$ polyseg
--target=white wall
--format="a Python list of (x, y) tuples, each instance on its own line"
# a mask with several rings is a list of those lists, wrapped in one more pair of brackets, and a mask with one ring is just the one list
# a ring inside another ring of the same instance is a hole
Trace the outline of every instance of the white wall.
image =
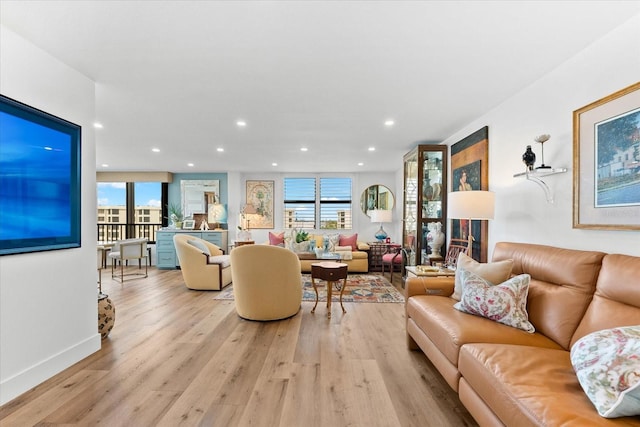
[[(573, 208), (573, 153), (572, 112), (590, 103), (637, 82), (640, 78), (640, 15), (638, 15), (496, 108), (445, 140), (446, 144), (451, 145), (485, 125), (489, 126), (489, 188), (496, 193), (496, 219), (489, 222), (489, 244), (490, 258), (494, 244), (499, 241), (513, 241), (552, 245), (568, 248), (598, 250), (606, 252), (640, 255), (640, 231), (603, 231), (572, 228)], [(549, 177), (544, 179), (554, 193), (555, 203), (548, 204), (541, 189), (534, 183), (521, 178), (513, 178), (514, 174), (525, 171), (521, 157), (527, 146), (531, 144), (540, 164), (540, 147), (532, 138), (545, 133), (551, 134), (551, 138), (545, 145), (544, 155), (545, 163), (554, 167), (567, 167), (568, 173)]]
[(97, 286), (95, 225), (96, 211), (96, 183), (94, 133), (93, 127), (95, 99), (93, 82), (5, 28), (0, 26), (0, 90), (2, 94), (82, 126), (82, 248), (0, 257), (0, 405), (8, 401), (94, 352), (100, 348), (100, 336), (97, 331)]
[[(360, 197), (363, 191), (370, 185), (381, 184), (390, 188), (396, 199), (393, 218), (394, 223), (383, 226), (393, 241), (401, 241), (401, 228), (402, 206), (397, 197), (402, 197), (402, 192), (398, 194), (394, 173), (349, 173), (333, 174), (325, 175), (333, 177), (343, 176), (352, 178), (353, 224), (353, 232), (358, 234), (358, 241), (375, 241), (374, 233), (379, 229), (379, 223), (372, 224), (369, 218), (360, 210)], [(271, 180), (275, 181), (274, 190), (274, 230), (251, 230), (252, 238), (257, 242), (267, 242), (269, 231), (282, 231), (283, 217), (283, 181), (284, 177), (309, 176), (304, 174), (282, 173), (233, 174), (229, 173), (229, 240), (235, 240), (235, 232), (240, 208), (245, 202), (245, 180)], [(322, 174), (313, 172), (312, 176), (323, 176)], [(316, 230), (320, 235), (327, 230)]]

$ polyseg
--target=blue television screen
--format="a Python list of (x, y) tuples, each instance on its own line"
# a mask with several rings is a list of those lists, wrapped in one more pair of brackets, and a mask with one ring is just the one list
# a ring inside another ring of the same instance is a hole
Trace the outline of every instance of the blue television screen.
[(81, 127), (77, 125), (4, 96), (0, 94), (0, 255), (80, 247), (81, 238), (80, 227), (80, 165)]

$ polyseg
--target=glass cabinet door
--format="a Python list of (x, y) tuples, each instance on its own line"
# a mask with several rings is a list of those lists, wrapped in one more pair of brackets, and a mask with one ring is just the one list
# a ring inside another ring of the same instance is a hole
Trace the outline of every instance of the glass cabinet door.
[(404, 204), (403, 245), (407, 255), (407, 265), (413, 266), (416, 265), (417, 240), (418, 208), (418, 160), (417, 151), (413, 155), (409, 155), (405, 160)]
[[(428, 238), (430, 223), (440, 223), (442, 232), (446, 235), (447, 225), (446, 221), (447, 173), (447, 160), (448, 147), (444, 145), (436, 145), (427, 144), (420, 145), (404, 156), (404, 213), (403, 240), (404, 246), (407, 251), (407, 265), (429, 264), (433, 260), (438, 261), (437, 254), (432, 254)], [(440, 254), (445, 253), (445, 248), (441, 245)]]

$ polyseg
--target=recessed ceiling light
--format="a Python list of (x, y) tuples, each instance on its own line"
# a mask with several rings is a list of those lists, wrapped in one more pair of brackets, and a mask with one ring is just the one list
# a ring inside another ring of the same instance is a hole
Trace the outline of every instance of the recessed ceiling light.
[(274, 162), (273, 161), (272, 166), (278, 166), (278, 164)]
[(220, 147), (215, 150), (218, 152), (224, 152), (224, 148)]
[(308, 148), (307, 147), (303, 147), (299, 149), (302, 150), (300, 151), (307, 152), (308, 150)]
[(188, 163), (187, 166), (190, 167), (194, 167), (194, 163)]
[(105, 168), (108, 168), (109, 166), (109, 165), (105, 163), (104, 162), (101, 166)]
[(384, 122), (384, 124), (385, 126), (390, 127), (394, 125), (395, 123), (395, 121), (391, 119), (389, 119)]
[(242, 120), (237, 120), (236, 123), (237, 126), (240, 127), (246, 127), (247, 124), (246, 121)]
[(376, 148), (374, 147), (370, 147), (369, 146), (368, 151), (372, 152), (376, 150)]
[(160, 149), (158, 148), (152, 148), (152, 150), (150, 151), (157, 153), (161, 152), (160, 151)]
[(93, 126), (95, 127), (93, 128), (102, 129), (103, 127), (103, 125), (102, 124), (98, 122), (94, 122)]
[(362, 162), (357, 163), (358, 166), (362, 166), (365, 164)]

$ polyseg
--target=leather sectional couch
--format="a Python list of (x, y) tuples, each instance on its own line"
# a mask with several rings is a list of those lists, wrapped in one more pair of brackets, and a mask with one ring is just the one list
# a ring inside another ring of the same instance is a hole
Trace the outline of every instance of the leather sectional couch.
[[(501, 242), (496, 245), (492, 261), (513, 260), (511, 276), (530, 274), (526, 307), (529, 322), (535, 327), (535, 333), (531, 333), (475, 315), (465, 313), (453, 307), (457, 301), (451, 298), (455, 282), (450, 278), (432, 278), (416, 277), (406, 280), (406, 322), (407, 343), (410, 349), (421, 349), (453, 389), (458, 392), (460, 400), (481, 426), (640, 426), (640, 416), (624, 416), (616, 418), (603, 418), (581, 386), (572, 363), (572, 347), (582, 338), (589, 339), (593, 332), (626, 326), (640, 325), (640, 257), (565, 249), (541, 245)], [(640, 405), (640, 400), (634, 400), (631, 405)]]

